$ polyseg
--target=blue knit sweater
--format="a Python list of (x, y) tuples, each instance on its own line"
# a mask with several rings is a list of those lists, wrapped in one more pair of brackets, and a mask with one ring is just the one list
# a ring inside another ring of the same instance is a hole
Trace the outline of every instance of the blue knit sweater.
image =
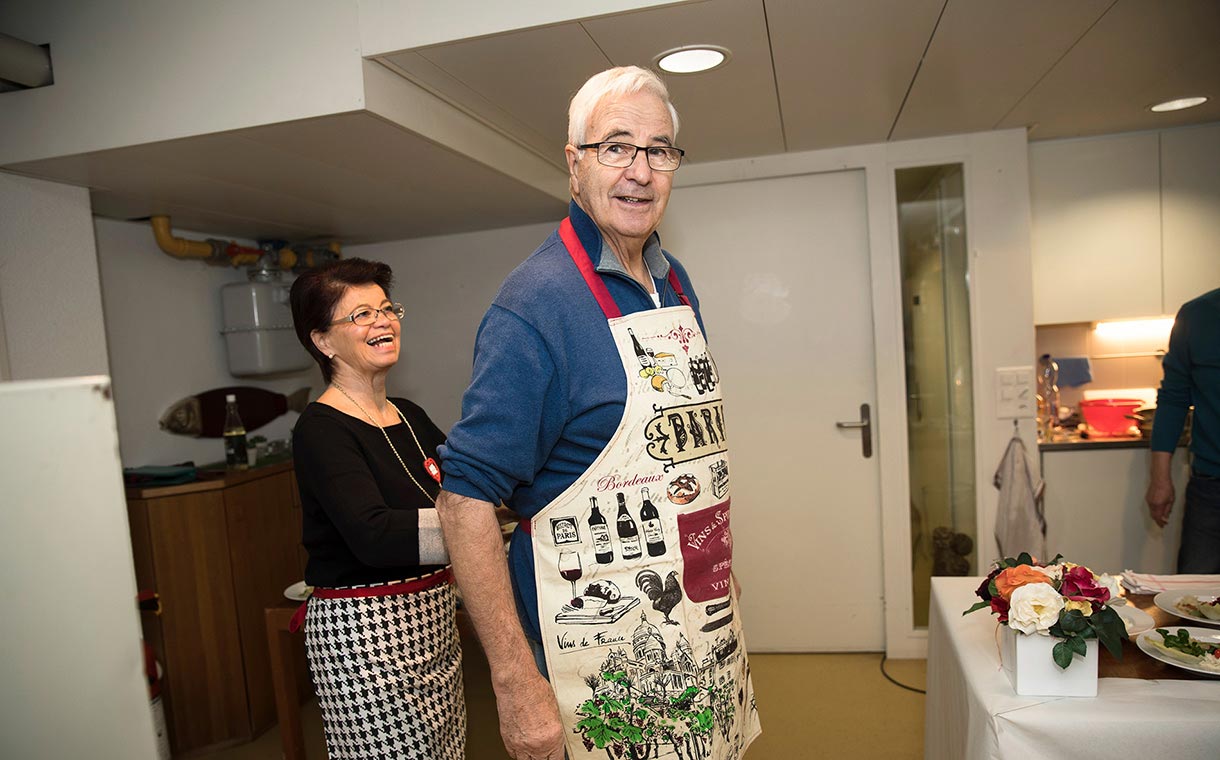
[(1205, 475), (1220, 478), (1220, 288), (1202, 295), (1184, 304), (1179, 311), (1169, 339), (1169, 349), (1163, 360), (1164, 377), (1157, 395), (1157, 408), (1151, 442), (1151, 450), (1172, 452), (1181, 433), (1187, 411), (1193, 403), (1194, 409), (1191, 434), (1191, 450), (1194, 455), (1193, 469)]
[[(496, 504), (502, 501), (526, 518), (537, 513), (579, 477), (592, 464), (619, 426), (626, 401), (626, 377), (605, 316), (556, 232), (508, 276), (481, 323), (476, 340), (472, 380), (462, 399), (462, 417), (439, 450), (446, 491)], [(568, 208), (573, 227), (623, 315), (655, 308), (649, 293), (626, 273), (592, 221), (573, 201)], [(540, 640), (531, 538), (518, 529), (513, 538), (509, 556), (514, 588), (525, 617), (526, 634)], [(698, 318), (698, 301), (685, 270), (673, 257), (661, 250), (658, 236), (653, 235), (644, 253), (664, 308), (681, 304), (666, 278), (672, 265)]]

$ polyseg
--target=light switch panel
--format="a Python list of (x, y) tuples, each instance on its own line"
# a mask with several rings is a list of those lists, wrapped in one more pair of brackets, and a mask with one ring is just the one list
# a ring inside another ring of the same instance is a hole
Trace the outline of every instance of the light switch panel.
[(1003, 367), (996, 369), (996, 400), (997, 418), (1031, 418), (1036, 416), (1037, 407), (1036, 402), (1035, 375), (1033, 366)]

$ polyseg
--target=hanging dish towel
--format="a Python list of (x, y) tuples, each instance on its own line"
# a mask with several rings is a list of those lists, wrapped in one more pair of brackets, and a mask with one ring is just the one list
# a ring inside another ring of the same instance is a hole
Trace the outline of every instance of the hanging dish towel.
[(1058, 365), (1057, 383), (1059, 387), (1077, 387), (1090, 383), (1093, 379), (1090, 359), (1086, 357), (1067, 357), (1061, 358), (1057, 357), (1055, 360)]
[(1015, 557), (1022, 552), (1028, 552), (1040, 561), (1046, 561), (1046, 527), (1042, 499), (1045, 487), (1043, 481), (1034, 472), (1027, 457), (1024, 443), (1017, 435), (1011, 439), (994, 477), (994, 486), (1000, 490), (995, 529), (995, 535), (1001, 557)]

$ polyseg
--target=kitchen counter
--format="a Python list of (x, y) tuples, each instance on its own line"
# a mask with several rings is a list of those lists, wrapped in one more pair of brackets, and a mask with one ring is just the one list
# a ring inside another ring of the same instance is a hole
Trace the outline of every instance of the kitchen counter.
[(1113, 437), (1082, 439), (1068, 439), (1059, 441), (1041, 442), (1038, 447), (1040, 452), (1081, 450), (1124, 449), (1148, 449), (1150, 440), (1135, 436)]
[(198, 472), (198, 479), (193, 482), (169, 486), (137, 487), (126, 489), (127, 499), (149, 499), (222, 489), (291, 470), (293, 466), (293, 461), (290, 456), (284, 460), (258, 466), (245, 470), (232, 470), (200, 468)]
[(1181, 526), (1181, 498), (1190, 472), (1186, 455), (1175, 456), (1171, 469), (1175, 489), (1179, 496), (1178, 506), (1171, 511), (1168, 525), (1162, 529), (1151, 520), (1144, 498), (1148, 483), (1150, 454), (1148, 441), (1104, 439), (1100, 441), (1067, 442), (1040, 449), (1042, 477), (1046, 485), (1044, 498), (1047, 550), (1050, 555), (1060, 553), (1071, 561), (1101, 572), (1121, 572), (1126, 569), (1154, 573), (1174, 573)]

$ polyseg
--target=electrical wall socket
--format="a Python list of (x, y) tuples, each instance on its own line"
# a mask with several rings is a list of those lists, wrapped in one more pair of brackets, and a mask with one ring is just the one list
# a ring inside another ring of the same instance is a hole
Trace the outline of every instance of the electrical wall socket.
[(996, 400), (997, 418), (1008, 419), (1032, 418), (1036, 416), (1037, 411), (1034, 368), (1030, 365), (1021, 367), (1001, 367), (996, 369)]

